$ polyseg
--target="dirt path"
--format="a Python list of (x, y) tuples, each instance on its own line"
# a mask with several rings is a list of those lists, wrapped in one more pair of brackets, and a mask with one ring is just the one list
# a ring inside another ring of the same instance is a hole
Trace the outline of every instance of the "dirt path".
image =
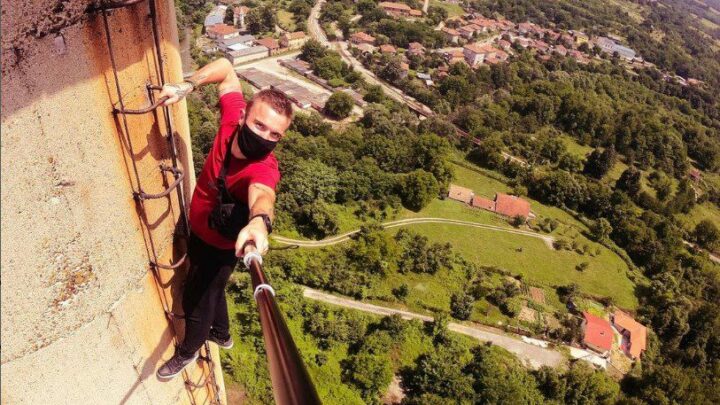
[[(544, 235), (534, 232), (491, 225), (468, 221), (440, 218), (409, 218), (405, 219), (387, 222), (382, 224), (383, 228), (388, 229), (403, 226), (416, 224), (433, 223), (448, 224), (472, 227), (493, 231), (497, 231), (537, 238), (542, 239), (548, 248), (553, 249), (554, 238), (550, 236)], [(282, 244), (292, 245), (296, 245), (300, 247), (321, 247), (334, 245), (349, 240), (351, 236), (361, 231), (358, 229), (343, 234), (317, 241), (311, 240), (300, 240), (288, 238), (280, 236), (273, 236), (274, 240)]]
[[(558, 367), (564, 365), (566, 361), (563, 355), (557, 351), (530, 344), (506, 334), (501, 330), (479, 325), (467, 325), (450, 322), (447, 327), (451, 331), (469, 336), (481, 341), (489, 341), (513, 353), (525, 364), (536, 369), (542, 366)], [(383, 307), (333, 295), (309, 288), (305, 288), (303, 293), (304, 297), (335, 305), (381, 315), (390, 315), (397, 314), (406, 319), (416, 319), (426, 322), (430, 322), (434, 319), (429, 316), (397, 309)]]
[(683, 243), (687, 246), (693, 247), (702, 251), (703, 251), (707, 252), (710, 260), (718, 264), (720, 264), (720, 257), (719, 257), (711, 252), (706, 250), (695, 244), (686, 240), (683, 240)]

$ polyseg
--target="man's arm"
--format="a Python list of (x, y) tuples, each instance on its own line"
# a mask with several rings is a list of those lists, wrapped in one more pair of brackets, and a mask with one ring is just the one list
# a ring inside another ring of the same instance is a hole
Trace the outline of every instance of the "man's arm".
[[(240, 257), (244, 255), (244, 248), (247, 243), (253, 241), (260, 254), (265, 254), (269, 247), (267, 227), (261, 217), (257, 217), (252, 219), (245, 228), (242, 229), (238, 236), (236, 243), (236, 256)], [(272, 220), (274, 217), (274, 205), (276, 197), (274, 190), (266, 185), (259, 183), (253, 183), (249, 186), (248, 195), (248, 204), (250, 208), (250, 218), (260, 214), (268, 215)]]
[(220, 96), (233, 91), (241, 91), (241, 86), (233, 67), (229, 60), (224, 58), (220, 58), (204, 66), (195, 72), (191, 77), (180, 83), (170, 84), (164, 85), (159, 97), (167, 96), (169, 98), (164, 102), (164, 106), (176, 103), (186, 96), (196, 88), (204, 84), (215, 83), (219, 83), (218, 88)]

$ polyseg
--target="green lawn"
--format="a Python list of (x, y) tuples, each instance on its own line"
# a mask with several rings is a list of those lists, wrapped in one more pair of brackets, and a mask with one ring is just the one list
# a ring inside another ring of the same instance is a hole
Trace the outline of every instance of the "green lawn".
[(465, 14), (465, 12), (462, 7), (458, 4), (454, 4), (443, 1), (437, 0), (430, 0), (430, 6), (440, 7), (446, 9), (448, 12), (448, 17), (459, 16)]
[(288, 10), (280, 9), (277, 13), (278, 21), (278, 25), (287, 30), (293, 32), (296, 28), (294, 21), (294, 14)]
[(706, 219), (710, 220), (717, 224), (720, 224), (720, 208), (711, 202), (706, 202), (694, 206), (692, 210), (687, 214), (677, 214), (676, 216), (685, 226), (686, 230), (692, 231), (699, 222)]

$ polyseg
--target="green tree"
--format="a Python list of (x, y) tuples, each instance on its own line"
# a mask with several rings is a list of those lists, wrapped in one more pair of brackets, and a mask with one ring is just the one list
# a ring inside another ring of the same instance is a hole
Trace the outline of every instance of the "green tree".
[(611, 234), (613, 229), (610, 223), (606, 218), (600, 218), (596, 221), (595, 221), (592, 227), (593, 237), (598, 241), (603, 241), (607, 239)]
[(300, 213), (299, 225), (306, 230), (304, 234), (317, 235), (323, 237), (337, 233), (339, 227), (338, 214), (328, 204), (321, 200), (317, 200), (312, 203), (302, 207)]
[(409, 288), (407, 284), (406, 283), (402, 283), (401, 285), (397, 287), (392, 289), (392, 293), (398, 300), (403, 301), (406, 299), (409, 293)]
[(594, 370), (584, 362), (576, 362), (566, 374), (567, 387), (564, 404), (576, 405), (592, 403), (595, 404), (613, 404), (619, 393), (619, 385), (608, 376), (605, 372)]
[(438, 182), (432, 174), (422, 169), (418, 169), (403, 176), (401, 191), (401, 197), (404, 205), (410, 209), (415, 211), (419, 211), (428, 204), (434, 198), (438, 196), (439, 190)]
[(338, 187), (338, 177), (336, 169), (332, 168), (321, 162), (315, 159), (310, 159), (297, 162), (292, 169), (287, 171), (281, 182), (280, 191), (290, 193), (300, 206), (307, 205), (319, 199), (328, 202), (334, 202)]
[(254, 34), (257, 34), (274, 31), (275, 26), (277, 23), (277, 19), (276, 14), (273, 8), (270, 4), (268, 4), (261, 6), (252, 8), (246, 17), (246, 24), (249, 31)]
[(612, 146), (601, 151), (600, 149), (596, 149), (589, 155), (583, 171), (590, 176), (599, 179), (601, 178), (610, 171), (616, 162), (617, 154)]
[(368, 85), (367, 92), (363, 98), (363, 100), (369, 103), (382, 103), (385, 99), (385, 95), (383, 90), (381, 86), (377, 85)]
[(641, 173), (638, 169), (633, 166), (631, 166), (622, 173), (621, 176), (616, 183), (617, 188), (626, 192), (632, 197), (636, 197), (640, 192), (642, 187), (641, 182)]
[(451, 315), (455, 318), (461, 320), (465, 320), (469, 319), (472, 312), (474, 301), (472, 296), (463, 291), (464, 292), (456, 293), (452, 294), (450, 304)]
[(223, 22), (228, 25), (233, 26), (234, 26), (234, 14), (233, 7), (228, 7), (225, 12), (224, 18)]
[(387, 355), (381, 354), (372, 354), (365, 352), (361, 352), (351, 356), (347, 361), (347, 366), (343, 371), (344, 380), (349, 382), (358, 388), (364, 400), (369, 403), (373, 403), (377, 402), (379, 396), (391, 382), (393, 375), (392, 365)]
[(473, 358), (465, 369), (474, 377), (473, 387), (476, 393), (475, 404), (540, 404), (544, 402), (541, 394), (537, 389), (535, 380), (516, 358), (496, 347), (486, 346), (477, 346), (472, 350)]
[(708, 219), (704, 219), (697, 224), (693, 233), (698, 244), (710, 250), (715, 250), (720, 240), (720, 231), (715, 223)]
[(324, 108), (326, 114), (337, 119), (343, 119), (348, 117), (352, 110), (354, 103), (353, 99), (348, 93), (341, 91), (335, 91), (327, 101)]
[(326, 137), (331, 133), (332, 127), (329, 123), (325, 122), (319, 114), (315, 112), (311, 112), (310, 114), (299, 113), (294, 115), (291, 127), (291, 129), (305, 136), (319, 136)]
[(415, 366), (403, 380), (402, 384), (409, 397), (418, 397), (424, 394), (434, 394), (446, 399), (462, 403), (472, 398), (472, 379), (462, 372), (462, 367), (457, 363), (462, 354), (456, 344), (446, 344), (437, 347), (433, 350), (418, 357), (415, 362)]
[(301, 51), (300, 58), (305, 61), (312, 65), (314, 61), (323, 57), (327, 55), (327, 49), (320, 42), (313, 38), (311, 38), (302, 45)]

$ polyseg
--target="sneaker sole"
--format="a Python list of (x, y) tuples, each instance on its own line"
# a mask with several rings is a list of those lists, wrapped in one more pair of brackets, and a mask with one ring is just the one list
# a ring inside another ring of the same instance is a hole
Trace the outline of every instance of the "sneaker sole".
[(157, 377), (160, 379), (166, 380), (171, 379), (177, 376), (178, 375), (191, 364), (195, 362), (198, 358), (199, 356), (197, 353), (194, 358), (183, 367), (175, 373), (171, 374), (172, 375), (163, 376), (159, 374), (156, 372)]

